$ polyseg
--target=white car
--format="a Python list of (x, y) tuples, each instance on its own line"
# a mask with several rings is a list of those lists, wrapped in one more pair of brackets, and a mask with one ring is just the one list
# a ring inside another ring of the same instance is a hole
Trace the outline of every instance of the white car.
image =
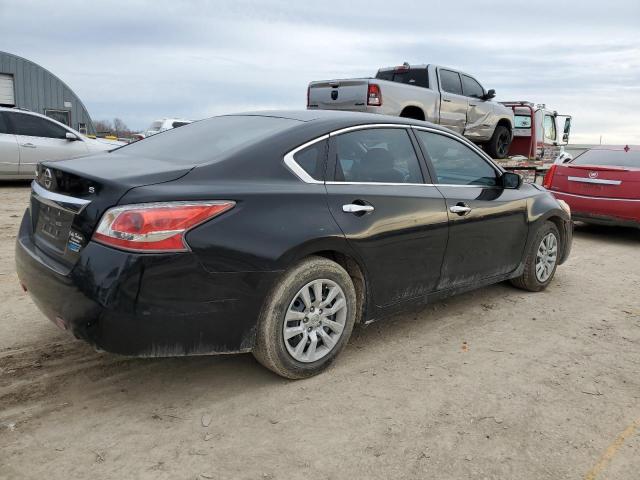
[(165, 118), (153, 121), (149, 128), (144, 132), (144, 136), (147, 137), (173, 128), (177, 128), (191, 123), (193, 122), (190, 120), (174, 118)]
[(34, 112), (12, 108), (0, 107), (0, 180), (10, 180), (29, 179), (33, 178), (37, 164), (42, 161), (77, 157), (111, 150), (125, 144), (124, 143), (90, 138), (63, 124), (43, 115)]

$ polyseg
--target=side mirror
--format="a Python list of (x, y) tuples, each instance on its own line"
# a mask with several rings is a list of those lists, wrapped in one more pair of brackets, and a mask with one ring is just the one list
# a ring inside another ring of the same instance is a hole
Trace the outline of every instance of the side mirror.
[(503, 188), (508, 189), (518, 189), (522, 184), (522, 177), (518, 174), (511, 172), (504, 172), (501, 177), (501, 184)]
[(486, 100), (488, 100), (494, 98), (496, 95), (496, 93), (494, 89), (489, 89), (485, 94), (483, 98)]
[(79, 140), (78, 136), (70, 132), (66, 132), (65, 138), (69, 141), (75, 141)]

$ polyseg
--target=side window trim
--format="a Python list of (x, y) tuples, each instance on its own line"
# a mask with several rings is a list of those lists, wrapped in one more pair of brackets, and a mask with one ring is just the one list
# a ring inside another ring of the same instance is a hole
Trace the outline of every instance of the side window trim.
[[(487, 158), (486, 154), (471, 142), (463, 141), (456, 136), (440, 130), (417, 126), (410, 126), (414, 130), (419, 130), (448, 137), (468, 147), (490, 166), (495, 172), (497, 177), (503, 174), (505, 171), (495, 164), (491, 159)], [(420, 144), (420, 148), (425, 159), (431, 177), (437, 182), (437, 176), (432, 162), (428, 154)], [(433, 183), (432, 186), (462, 187), (460, 188), (501, 188), (496, 186), (466, 185), (449, 184)]]
[[(294, 157), (298, 152), (319, 142), (326, 141), (329, 139), (329, 133), (320, 137), (314, 139), (292, 150), (285, 155), (283, 160), (286, 166), (299, 178), (306, 183), (315, 184), (325, 184), (324, 180), (316, 180), (310, 175), (296, 162)], [(328, 165), (325, 169), (325, 179), (328, 169)]]
[[(465, 188), (478, 188), (478, 185), (465, 185), (430, 183), (436, 179), (434, 168), (430, 159), (415, 136), (414, 130), (424, 131), (449, 137), (472, 149), (480, 157), (495, 171), (497, 176), (503, 175), (504, 170), (497, 165), (481, 150), (473, 143), (459, 138), (452, 134), (437, 129), (407, 124), (369, 124), (365, 125), (354, 126), (336, 130), (298, 146), (286, 154), (283, 159), (285, 166), (296, 176), (305, 183), (314, 184), (348, 185), (352, 184), (363, 185), (431, 186), (447, 186)], [(389, 183), (367, 182), (350, 182), (330, 180), (335, 178), (335, 141), (330, 141), (327, 149), (328, 155), (325, 171), (325, 180), (317, 180), (310, 176), (294, 159), (294, 155), (300, 151), (321, 141), (331, 140), (331, 137), (351, 131), (372, 128), (402, 128), (407, 130), (419, 161), (425, 183)], [(497, 188), (488, 186), (482, 188)]]

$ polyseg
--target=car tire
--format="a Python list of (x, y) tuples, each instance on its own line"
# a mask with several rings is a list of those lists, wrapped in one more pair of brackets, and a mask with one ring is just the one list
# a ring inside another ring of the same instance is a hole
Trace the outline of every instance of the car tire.
[(486, 151), (492, 158), (499, 159), (505, 158), (507, 156), (511, 140), (511, 135), (509, 130), (506, 126), (499, 125), (496, 128), (491, 138), (485, 146)]
[(283, 276), (266, 299), (257, 325), (256, 344), (252, 352), (254, 356), (262, 365), (283, 377), (291, 379), (302, 379), (318, 374), (327, 368), (347, 344), (355, 323), (357, 306), (356, 293), (353, 282), (348, 273), (340, 265), (326, 258), (313, 256), (303, 260), (290, 268)]
[[(538, 231), (527, 253), (524, 265), (524, 270), (521, 276), (511, 279), (511, 283), (518, 288), (529, 291), (537, 292), (545, 289), (553, 279), (562, 250), (561, 238), (558, 229), (554, 223), (550, 221), (546, 221)], [(553, 263), (550, 262), (553, 255)], [(554, 247), (550, 248), (551, 243)]]

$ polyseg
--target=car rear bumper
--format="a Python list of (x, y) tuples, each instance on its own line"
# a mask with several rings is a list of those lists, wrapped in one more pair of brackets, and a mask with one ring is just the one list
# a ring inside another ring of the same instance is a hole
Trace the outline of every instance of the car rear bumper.
[(640, 227), (640, 200), (618, 199), (578, 195), (554, 191), (553, 194), (556, 198), (563, 200), (568, 203), (571, 208), (573, 220), (614, 225), (633, 226)]
[(120, 251), (89, 241), (78, 261), (70, 270), (57, 268), (55, 261), (39, 250), (29, 238), (30, 221), (28, 212), (24, 217), (16, 243), (16, 267), (19, 279), (41, 311), (53, 322), (99, 349), (126, 355), (143, 356), (170, 356), (251, 351), (255, 340), (255, 326), (265, 295), (279, 272), (235, 272), (211, 273), (205, 270), (193, 254), (137, 254)]

